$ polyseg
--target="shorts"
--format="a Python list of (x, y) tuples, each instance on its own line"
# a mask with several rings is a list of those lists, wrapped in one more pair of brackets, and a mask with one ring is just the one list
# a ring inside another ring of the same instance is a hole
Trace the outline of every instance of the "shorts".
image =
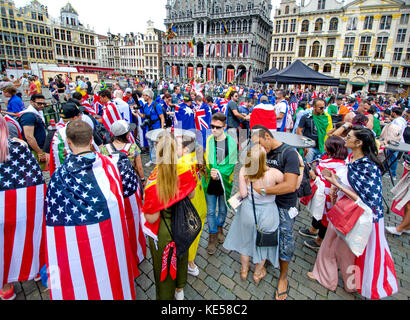
[(293, 235), (293, 229), (295, 222), (295, 218), (291, 219), (288, 213), (289, 209), (279, 208), (278, 206), (280, 222), (279, 229), (279, 259), (286, 262), (290, 262), (292, 260), (295, 249), (295, 243)]

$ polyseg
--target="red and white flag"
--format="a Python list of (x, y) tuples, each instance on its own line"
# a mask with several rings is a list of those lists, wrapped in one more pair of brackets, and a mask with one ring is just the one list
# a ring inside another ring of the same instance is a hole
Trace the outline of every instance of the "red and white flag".
[[(103, 117), (102, 115), (103, 124), (106, 129), (111, 132), (111, 128), (112, 126), (115, 122), (120, 120), (124, 120), (115, 104), (111, 102), (109, 102), (104, 106)], [(130, 142), (132, 143), (136, 143), (134, 138), (132, 134), (130, 136)]]
[(13, 140), (9, 145), (9, 153), (10, 157), (7, 162), (0, 164), (0, 270), (0, 287), (9, 283), (34, 279), (45, 263), (44, 254), (43, 230), (44, 226), (43, 212), (46, 187), (40, 167), (28, 148)]
[(128, 237), (121, 181), (118, 169), (110, 159), (97, 153), (95, 160), (73, 155), (70, 155), (64, 164), (55, 173), (51, 179), (47, 192), (45, 204), (46, 212), (46, 257), (49, 280), (50, 296), (52, 300), (135, 300), (134, 278), (139, 274)]

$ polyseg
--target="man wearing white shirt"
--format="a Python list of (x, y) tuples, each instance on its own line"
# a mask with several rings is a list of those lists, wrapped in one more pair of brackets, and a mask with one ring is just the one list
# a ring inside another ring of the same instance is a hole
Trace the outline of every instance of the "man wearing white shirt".
[[(404, 111), (400, 108), (396, 107), (392, 109), (391, 116), (393, 120), (392, 119), (392, 124), (393, 124), (401, 128), (402, 132), (401, 137), (401, 142), (403, 143), (405, 142), (403, 136), (405, 130), (407, 126), (407, 124), (406, 120), (402, 117)], [(394, 180), (396, 179), (396, 172), (398, 163), (398, 159), (396, 162), (396, 158), (398, 157), (399, 152), (396, 152), (388, 150), (387, 152), (387, 156), (394, 152), (394, 154), (389, 160), (389, 164), (392, 165), (391, 170), (392, 175)]]
[(124, 95), (122, 91), (118, 90), (116, 90), (114, 94), (114, 98), (113, 101), (120, 113), (123, 119), (129, 123), (130, 125), (132, 122), (132, 117), (131, 110), (129, 104), (124, 101), (123, 98)]
[[(275, 109), (277, 120), (277, 130), (280, 131), (283, 125), (283, 121), (286, 121), (287, 112), (289, 112), (289, 110), (288, 105), (285, 99), (285, 93), (283, 90), (279, 90), (276, 95), (277, 99), (277, 103), (275, 105)], [(285, 124), (285, 130), (283, 131), (286, 131), (286, 126)]]

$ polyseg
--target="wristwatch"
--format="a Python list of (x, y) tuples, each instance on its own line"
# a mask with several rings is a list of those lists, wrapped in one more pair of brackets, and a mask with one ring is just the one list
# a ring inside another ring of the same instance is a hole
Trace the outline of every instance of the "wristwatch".
[(262, 196), (266, 196), (266, 191), (263, 187), (261, 190), (261, 192)]

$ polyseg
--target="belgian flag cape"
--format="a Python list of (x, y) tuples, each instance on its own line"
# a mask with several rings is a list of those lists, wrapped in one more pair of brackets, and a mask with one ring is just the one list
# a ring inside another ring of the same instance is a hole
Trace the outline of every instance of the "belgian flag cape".
[(144, 214), (151, 215), (149, 214), (154, 214), (168, 208), (187, 197), (197, 186), (197, 182), (195, 178), (196, 170), (192, 167), (182, 163), (177, 163), (178, 183), (178, 193), (176, 197), (167, 203), (162, 203), (159, 199), (157, 193), (157, 183), (158, 167), (156, 166), (147, 181), (145, 191), (144, 202), (142, 210), (143, 216), (142, 215), (143, 229), (144, 233), (157, 241), (160, 219), (158, 219), (156, 223), (152, 224), (148, 223), (144, 218)]

